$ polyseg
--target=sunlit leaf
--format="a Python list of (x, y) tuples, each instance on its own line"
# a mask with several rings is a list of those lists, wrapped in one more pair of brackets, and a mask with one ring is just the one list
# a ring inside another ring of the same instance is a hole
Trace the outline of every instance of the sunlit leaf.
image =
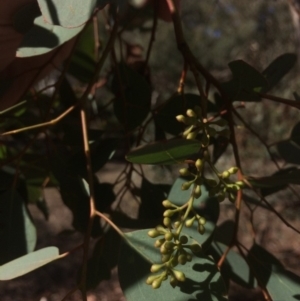
[(175, 164), (183, 162), (186, 159), (195, 154), (199, 151), (200, 147), (200, 142), (195, 140), (177, 139), (169, 140), (157, 142), (145, 145), (132, 150), (127, 154), (126, 159), (132, 163), (145, 164)]
[(28, 254), (18, 258), (5, 264), (0, 266), (0, 281), (8, 280), (16, 278), (37, 269), (42, 266), (59, 258), (59, 252), (58, 248), (54, 247), (47, 247)]

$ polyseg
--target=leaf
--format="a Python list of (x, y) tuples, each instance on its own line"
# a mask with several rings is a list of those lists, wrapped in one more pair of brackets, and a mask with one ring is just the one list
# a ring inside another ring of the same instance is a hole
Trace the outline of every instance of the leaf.
[(260, 101), (260, 96), (255, 92), (260, 92), (269, 85), (268, 83), (262, 74), (245, 62), (241, 60), (237, 60), (229, 63), (229, 67), (233, 75), (233, 79), (230, 81), (223, 84), (223, 87), (232, 101), (240, 100), (241, 101)]
[[(225, 260), (223, 263), (221, 270), (222, 277), (229, 283), (229, 281), (233, 281), (238, 284), (244, 287), (249, 288), (254, 288), (257, 284), (251, 271), (247, 263), (244, 258), (234, 251), (230, 250), (227, 255)], [(217, 227), (214, 236), (214, 240), (208, 252), (213, 256), (217, 263), (226, 250), (230, 243), (233, 235), (234, 225), (233, 221), (227, 221)]]
[[(60, 46), (78, 34), (83, 28), (83, 26), (75, 28), (69, 29), (58, 26), (52, 25), (45, 23), (42, 16), (37, 16), (34, 21), (34, 24), (29, 31), (25, 34), (23, 39), (17, 50), (16, 55), (17, 57), (22, 58), (40, 55), (48, 52)], [(26, 14), (21, 17), (23, 18), (27, 18)]]
[(90, 19), (93, 12), (95, 8), (97, 3), (104, 5), (110, 1), (104, 0), (100, 1), (94, 0), (87, 0), (83, 1), (79, 0), (66, 0), (62, 1), (58, 0), (38, 0), (38, 3), (42, 12), (43, 17), (46, 22), (53, 25), (57, 25), (68, 28), (77, 27), (85, 23)]
[[(158, 126), (165, 131), (170, 134), (177, 135), (183, 131), (185, 127), (183, 124), (177, 121), (176, 116), (181, 114), (185, 116), (187, 109), (194, 109), (195, 106), (201, 106), (201, 98), (199, 95), (193, 94), (188, 93), (183, 95), (176, 94), (169, 99), (158, 112), (155, 117)], [(216, 112), (217, 110), (214, 104), (209, 101), (207, 101), (208, 108), (208, 112)]]
[[(219, 203), (216, 197), (209, 197), (208, 191), (203, 184), (201, 187), (202, 194), (200, 198), (194, 200), (194, 208), (197, 213), (206, 219), (205, 229), (205, 233), (203, 235), (198, 233), (196, 221), (191, 228), (184, 227), (184, 232), (195, 239), (201, 244), (203, 249), (206, 249), (210, 245), (214, 231), (219, 215)], [(193, 184), (188, 190), (182, 190), (181, 187), (183, 183), (187, 182), (187, 179), (179, 177), (174, 183), (169, 193), (168, 198), (171, 202), (178, 206), (183, 206), (189, 199), (193, 188)]]
[(33, 251), (35, 247), (37, 239), (36, 229), (33, 223), (29, 212), (22, 198), (16, 190), (10, 189), (0, 195), (0, 246), (1, 244), (0, 253), (0, 265), (18, 257)]
[(299, 300), (300, 282), (300, 277), (285, 269), (279, 261), (271, 254), (260, 246), (255, 243), (247, 255), (250, 265), (253, 270), (261, 285), (265, 286), (270, 295), (273, 300), (277, 300), (292, 301)]
[(277, 149), (280, 155), (286, 162), (296, 164), (300, 164), (300, 146), (296, 143), (292, 141), (282, 141), (277, 144)]
[(117, 74), (115, 74), (112, 85), (112, 89), (116, 92), (116, 98), (114, 102), (114, 112), (118, 120), (122, 123), (126, 130), (133, 130), (142, 123), (150, 112), (151, 100), (152, 91), (150, 86), (145, 79), (138, 73), (134, 70), (122, 63), (117, 66), (118, 70)]
[(59, 252), (58, 248), (54, 247), (48, 247), (41, 249), (18, 258), (5, 264), (0, 266), (0, 281), (3, 281), (13, 279), (28, 273), (42, 266), (59, 258)]
[(154, 240), (147, 235), (148, 230), (140, 230), (125, 234), (127, 243), (124, 242), (121, 246), (118, 268), (121, 287), (125, 295), (127, 301), (133, 301), (138, 300), (143, 301), (162, 300), (166, 301), (197, 300), (228, 300), (224, 296), (226, 293), (226, 287), (216, 266), (212, 259), (204, 256), (200, 257), (193, 257), (192, 261), (183, 266), (179, 265), (178, 269), (185, 273), (186, 281), (174, 288), (169, 284), (168, 280), (164, 281), (159, 289), (155, 290), (144, 282), (149, 275), (151, 264), (160, 262), (160, 251), (153, 246)]
[(162, 201), (166, 199), (171, 186), (164, 184), (154, 184), (149, 181), (143, 177), (141, 187), (141, 193), (140, 197), (141, 199), (141, 203), (139, 207), (139, 219), (150, 219), (154, 220), (156, 219), (160, 219), (164, 212), (164, 208), (162, 205)]
[(248, 179), (249, 181), (254, 187), (261, 188), (261, 192), (263, 196), (266, 196), (273, 193), (277, 192), (286, 188), (289, 184), (293, 184), (300, 185), (300, 170), (294, 167), (290, 167), (290, 168), (283, 169), (275, 173), (271, 176), (267, 177), (256, 178), (252, 178)]
[(81, 34), (76, 46), (74, 53), (71, 58), (71, 60), (68, 68), (68, 72), (81, 81), (85, 83), (89, 83), (94, 75), (96, 63), (94, 53), (94, 29), (93, 24), (91, 24), (85, 28), (83, 33)]
[(279, 82), (292, 68), (295, 64), (297, 60), (297, 56), (295, 54), (291, 53), (285, 53), (274, 60), (262, 73), (262, 75), (266, 78), (268, 82), (268, 86), (264, 88), (261, 92), (264, 93), (268, 92), (270, 90), (279, 83)]
[(159, 164), (163, 165), (172, 164), (177, 164), (182, 162), (198, 152), (200, 148), (200, 143), (196, 140), (187, 140), (182, 138), (180, 139), (176, 139), (157, 142), (138, 147), (132, 150), (127, 154), (126, 159), (132, 163), (143, 164)]

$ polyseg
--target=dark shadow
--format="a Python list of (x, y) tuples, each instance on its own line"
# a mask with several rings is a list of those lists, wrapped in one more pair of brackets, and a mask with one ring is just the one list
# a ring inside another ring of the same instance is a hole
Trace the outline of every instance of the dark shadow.
[(50, 31), (44, 28), (37, 25), (34, 25), (29, 32), (27, 32), (21, 44), (21, 47), (25, 47), (38, 48), (38, 47), (53, 48), (59, 44), (59, 40), (57, 36)]
[(60, 25), (59, 18), (57, 12), (57, 10), (52, 0), (48, 0), (46, 1), (47, 3), (48, 8), (51, 18), (51, 20), (52, 24), (56, 25)]

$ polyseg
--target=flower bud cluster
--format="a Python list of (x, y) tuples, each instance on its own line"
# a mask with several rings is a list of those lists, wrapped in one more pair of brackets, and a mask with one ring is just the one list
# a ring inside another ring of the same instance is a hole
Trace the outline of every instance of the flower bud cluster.
[(231, 168), (218, 175), (219, 181), (217, 181), (213, 179), (204, 179), (204, 183), (209, 187), (209, 194), (210, 196), (214, 196), (218, 198), (219, 202), (221, 202), (227, 197), (232, 202), (234, 202), (236, 198), (236, 195), (239, 190), (244, 187), (244, 183), (241, 181), (232, 182), (230, 179), (230, 176), (237, 173), (238, 169), (237, 167), (231, 167)]
[[(146, 283), (150, 285), (155, 289), (160, 287), (162, 282), (168, 279), (170, 275), (170, 283), (174, 288), (179, 282), (185, 281), (185, 274), (181, 271), (174, 268), (179, 264), (183, 265), (192, 260), (192, 254), (186, 250), (190, 250), (193, 254), (201, 251), (201, 246), (195, 243), (189, 244), (189, 240), (187, 236), (174, 233), (169, 229), (167, 229), (162, 226), (157, 226), (156, 228), (149, 231), (148, 235), (153, 238), (159, 238), (155, 241), (154, 246), (160, 249), (162, 263), (158, 264), (153, 264), (151, 267), (151, 273), (157, 273), (161, 271), (161, 274), (152, 275), (147, 278)], [(163, 202), (167, 203), (166, 201)]]
[[(214, 121), (208, 122), (206, 118), (203, 118), (201, 108), (197, 105), (193, 110), (189, 108), (186, 112), (186, 116), (182, 115), (175, 116), (179, 122), (182, 122), (189, 127), (184, 131), (183, 136), (187, 139), (195, 139), (201, 133), (202, 135), (201, 140), (201, 144), (204, 148), (208, 146), (210, 141), (210, 137), (214, 137), (217, 135), (221, 135), (229, 137), (230, 133), (229, 128), (223, 128), (228, 125), (225, 119), (219, 119)], [(219, 130), (218, 127), (223, 127)]]

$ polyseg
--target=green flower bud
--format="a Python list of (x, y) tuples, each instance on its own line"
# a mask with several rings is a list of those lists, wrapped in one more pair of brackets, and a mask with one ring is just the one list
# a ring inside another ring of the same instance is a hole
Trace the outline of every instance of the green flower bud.
[(231, 174), (234, 174), (238, 172), (238, 168), (236, 167), (232, 167), (227, 171)]
[(186, 137), (194, 128), (194, 127), (192, 124), (190, 127), (186, 129), (183, 133), (183, 136)]
[(180, 221), (176, 221), (174, 224), (174, 226), (176, 229), (180, 226), (181, 222)]
[(172, 217), (174, 214), (175, 213), (174, 210), (168, 209), (165, 211), (164, 212), (163, 216), (166, 217)]
[(163, 226), (159, 225), (158, 226), (157, 225), (155, 229), (162, 234), (166, 233), (167, 231)]
[(188, 181), (190, 182), (186, 182), (182, 184), (181, 189), (184, 190), (188, 190), (190, 187), (194, 182), (195, 181)]
[(186, 168), (183, 168), (179, 170), (180, 175), (183, 176), (187, 176), (191, 175), (190, 171)]
[(183, 115), (177, 115), (176, 118), (178, 122), (180, 122), (185, 123), (187, 118)]
[(170, 232), (168, 232), (164, 235), (165, 239), (165, 240), (170, 241), (173, 239), (173, 234)]
[(182, 235), (179, 239), (180, 243), (182, 244), (186, 244), (188, 241), (188, 237), (186, 235)]
[(152, 283), (152, 288), (154, 289), (158, 289), (161, 285), (162, 281), (163, 280), (159, 278), (159, 279), (154, 280)]
[(243, 188), (245, 185), (246, 184), (242, 181), (238, 181), (234, 183), (239, 186), (241, 188)]
[(195, 216), (185, 222), (185, 226), (189, 228), (190, 226), (191, 228), (196, 217)]
[(200, 171), (201, 170), (203, 165), (203, 161), (201, 159), (197, 159), (195, 163), (195, 165), (198, 171)]
[(172, 223), (171, 219), (168, 217), (166, 217), (163, 219), (163, 223), (166, 227), (170, 227)]
[(150, 271), (153, 273), (154, 273), (158, 272), (161, 268), (165, 266), (165, 264), (153, 264), (151, 267)]
[(160, 235), (161, 235), (161, 233), (155, 229), (150, 230), (148, 232), (148, 236), (151, 236), (149, 237), (154, 238)]
[(229, 171), (224, 171), (221, 176), (224, 180), (225, 179), (229, 177), (230, 175)]
[(187, 256), (184, 254), (182, 254), (178, 256), (178, 262), (183, 265), (185, 265), (187, 261)]
[(198, 227), (198, 231), (202, 236), (205, 232), (205, 227), (201, 224), (199, 224)]
[(191, 133), (187, 134), (186, 139), (191, 140), (196, 139), (198, 133), (196, 131), (192, 131), (194, 132), (189, 132)]
[(148, 277), (146, 281), (147, 284), (151, 285), (155, 279), (159, 278), (161, 276), (157, 275), (152, 275)]
[(169, 250), (165, 248), (165, 244), (163, 244), (160, 248), (160, 253), (164, 255), (172, 253), (169, 251), (171, 250)]
[(164, 245), (165, 249), (170, 250), (172, 250), (174, 248), (175, 244), (174, 243), (170, 241), (166, 241)]
[(194, 194), (193, 194), (196, 199), (200, 197), (201, 195), (201, 186), (199, 185), (197, 185), (194, 191)]
[(185, 280), (185, 274), (183, 272), (173, 269), (172, 271), (175, 277), (178, 281), (184, 282)]
[(186, 111), (186, 115), (190, 117), (197, 117), (196, 113), (191, 109), (189, 109)]
[(165, 241), (165, 239), (163, 238), (161, 239), (159, 239), (155, 241), (154, 246), (157, 248), (161, 247)]
[(164, 200), (162, 203), (162, 205), (166, 208), (172, 208), (174, 206), (171, 202), (170, 200)]
[(207, 220), (203, 217), (200, 217), (198, 220), (199, 224), (204, 225), (205, 225), (206, 221)]

